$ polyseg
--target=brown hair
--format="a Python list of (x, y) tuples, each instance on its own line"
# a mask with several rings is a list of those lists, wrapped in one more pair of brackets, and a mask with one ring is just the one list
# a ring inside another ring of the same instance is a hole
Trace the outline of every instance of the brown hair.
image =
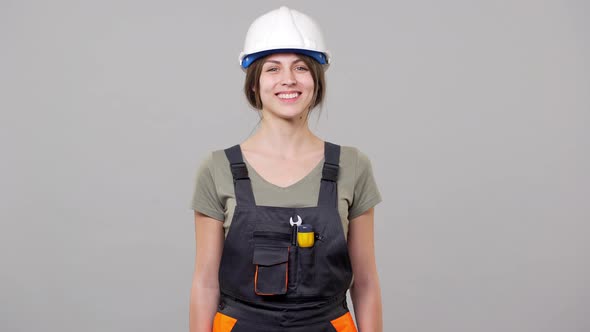
[[(259, 88), (259, 81), (265, 60), (271, 54), (256, 60), (247, 68), (245, 81), (244, 82), (244, 92), (249, 103), (253, 107), (257, 110), (261, 110), (263, 105), (260, 97)], [(325, 95), (326, 87), (324, 68), (315, 60), (307, 55), (297, 54), (298, 57), (309, 67), (314, 83), (314, 91), (308, 112), (322, 103)]]

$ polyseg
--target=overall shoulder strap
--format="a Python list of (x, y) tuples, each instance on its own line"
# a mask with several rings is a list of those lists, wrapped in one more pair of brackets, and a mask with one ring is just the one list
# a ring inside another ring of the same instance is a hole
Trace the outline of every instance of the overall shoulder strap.
[(335, 144), (325, 141), (325, 159), (322, 174), (319, 197), (318, 198), (318, 206), (337, 207), (338, 196), (337, 191), (337, 181), (339, 173), (339, 168), (340, 152), (341, 148), (340, 145)]
[(239, 143), (233, 146), (224, 150), (229, 161), (234, 184), (234, 187), (237, 205), (243, 205), (254, 206), (256, 205), (251, 183), (246, 165), (243, 160), (241, 149)]

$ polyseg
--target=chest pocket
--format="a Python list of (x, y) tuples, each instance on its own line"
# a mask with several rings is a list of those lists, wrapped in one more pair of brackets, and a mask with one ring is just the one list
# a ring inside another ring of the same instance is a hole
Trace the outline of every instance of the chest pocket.
[(252, 262), (255, 266), (254, 285), (254, 292), (258, 295), (265, 296), (286, 294), (288, 287), (289, 263), (289, 254), (291, 249), (289, 233), (285, 233), (264, 231), (265, 232), (254, 232), (254, 245), (253, 258)]

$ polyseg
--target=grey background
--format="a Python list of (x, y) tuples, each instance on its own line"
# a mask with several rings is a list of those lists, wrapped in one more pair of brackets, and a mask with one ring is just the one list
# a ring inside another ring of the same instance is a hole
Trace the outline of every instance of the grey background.
[(258, 116), (247, 108), (241, 90), (243, 76), (237, 60), (248, 25), (259, 15), (284, 3), (319, 20), (335, 60), (328, 72), (328, 101), (318, 122), (314, 117), (310, 126), (322, 139), (359, 148), (370, 156), (384, 202), (376, 207), (376, 250), (382, 285), (385, 331), (590, 331), (589, 158), (590, 65), (589, 8), (588, 1), (366, 1), (350, 3), (321, 1), (237, 1), (233, 2), (163, 1), (0, 1), (0, 143), (2, 158), (0, 165), (0, 331), (187, 331), (189, 294), (194, 260), (194, 225), (190, 202), (196, 168), (207, 152), (242, 142), (254, 128)]

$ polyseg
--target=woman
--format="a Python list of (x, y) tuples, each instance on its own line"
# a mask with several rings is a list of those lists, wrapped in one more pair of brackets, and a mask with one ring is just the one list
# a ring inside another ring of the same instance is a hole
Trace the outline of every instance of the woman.
[(239, 65), (246, 71), (244, 90), (249, 103), (261, 113), (260, 129), (243, 142), (226, 149), (213, 151), (199, 168), (193, 202), (196, 232), (196, 258), (190, 309), (190, 332), (230, 331), (239, 332), (270, 331), (357, 331), (346, 304), (346, 291), (350, 288), (359, 331), (382, 331), (380, 288), (374, 259), (373, 207), (382, 200), (374, 180), (369, 159), (356, 148), (325, 142), (308, 129), (308, 114), (323, 101), (325, 93), (324, 73), (330, 62), (319, 27), (307, 15), (282, 7), (258, 18), (249, 28)]

